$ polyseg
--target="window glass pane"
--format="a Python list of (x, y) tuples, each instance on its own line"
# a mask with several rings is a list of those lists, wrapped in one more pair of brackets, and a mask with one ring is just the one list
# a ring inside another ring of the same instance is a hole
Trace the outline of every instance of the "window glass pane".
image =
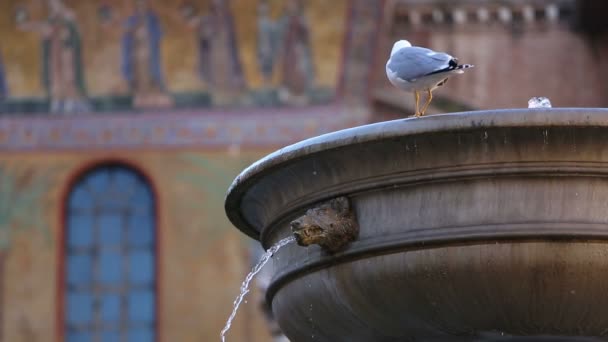
[[(121, 341), (120, 338), (120, 334), (116, 331), (103, 331), (102, 333), (102, 337), (101, 341), (104, 342), (117, 342)], [(154, 342), (151, 340), (149, 340), (149, 342)], [(129, 342), (131, 341), (129, 338)]]
[(132, 284), (143, 285), (152, 283), (154, 276), (154, 266), (153, 257), (150, 251), (132, 251), (129, 257), (130, 261), (129, 266), (129, 279)]
[(121, 240), (122, 224), (122, 216), (118, 213), (104, 213), (98, 217), (98, 222), (100, 241), (101, 244), (111, 244), (115, 245), (120, 244)]
[(145, 246), (151, 246), (153, 239), (154, 233), (153, 218), (149, 215), (131, 215), (128, 221), (127, 236), (129, 245), (140, 247)]
[(68, 247), (90, 247), (93, 242), (93, 221), (91, 215), (71, 214), (68, 219)]
[(120, 296), (116, 294), (106, 295), (101, 296), (100, 302), (101, 314), (101, 318), (104, 322), (104, 324), (109, 323), (118, 323), (120, 320)]
[(133, 322), (154, 322), (154, 296), (152, 291), (137, 291), (129, 294), (128, 299), (128, 319)]
[(76, 254), (69, 257), (67, 261), (67, 269), (68, 285), (86, 285), (90, 284), (91, 280), (92, 262), (91, 256), (87, 254)]
[(69, 342), (88, 342), (92, 341), (90, 333), (86, 332), (77, 332), (71, 331), (73, 332), (68, 332), (66, 335), (66, 341)]
[(138, 182), (138, 177), (133, 173), (125, 169), (115, 169), (112, 174), (113, 180), (113, 186), (117, 188), (126, 193), (130, 193), (134, 190), (135, 186), (142, 186)]
[(150, 189), (142, 186), (137, 188), (134, 195), (131, 199), (131, 203), (138, 211), (138, 213), (149, 214), (152, 208), (152, 195)]
[(138, 329), (131, 329), (129, 332), (128, 337), (128, 341), (131, 342), (150, 342), (154, 341), (154, 335), (151, 329), (144, 329), (140, 328)]
[(68, 323), (75, 324), (79, 324), (88, 323), (92, 320), (93, 314), (93, 298), (90, 294), (86, 293), (70, 293), (67, 297), (67, 319)]
[(95, 194), (103, 193), (103, 191), (108, 189), (109, 185), (109, 173), (105, 168), (95, 172), (86, 177), (88, 188)]
[(118, 284), (121, 280), (122, 267), (121, 260), (122, 259), (119, 250), (102, 250), (99, 256), (99, 281), (104, 284)]
[(89, 210), (93, 207), (93, 200), (89, 192), (82, 186), (76, 188), (71, 194), (70, 196), (69, 207), (70, 209)]

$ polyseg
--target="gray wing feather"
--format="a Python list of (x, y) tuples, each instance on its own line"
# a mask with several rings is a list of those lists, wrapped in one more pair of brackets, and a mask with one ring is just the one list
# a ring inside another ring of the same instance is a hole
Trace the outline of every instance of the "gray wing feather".
[(453, 57), (445, 53), (435, 52), (429, 49), (417, 47), (406, 47), (396, 52), (389, 60), (388, 67), (391, 71), (395, 72), (398, 77), (404, 80), (413, 80), (436, 71), (447, 68)]

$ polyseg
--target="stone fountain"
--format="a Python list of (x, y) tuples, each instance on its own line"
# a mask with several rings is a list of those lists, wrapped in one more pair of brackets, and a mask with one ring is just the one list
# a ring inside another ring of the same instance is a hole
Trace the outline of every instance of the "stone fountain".
[(232, 183), (225, 202), (226, 213), (235, 226), (267, 248), (289, 235), (295, 235), (299, 243), (286, 246), (274, 256), (274, 274), (266, 297), (281, 328), (291, 341), (379, 341), (602, 340), (608, 336), (608, 109), (541, 108), (466, 112), (384, 122), (344, 130), (306, 140), (280, 150), (251, 165)]

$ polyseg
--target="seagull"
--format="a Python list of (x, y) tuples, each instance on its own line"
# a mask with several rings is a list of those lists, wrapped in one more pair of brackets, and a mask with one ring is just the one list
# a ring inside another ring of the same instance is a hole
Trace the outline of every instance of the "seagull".
[[(422, 47), (412, 46), (410, 42), (406, 40), (399, 40), (393, 44), (390, 56), (386, 64), (386, 71), (388, 79), (395, 87), (408, 92), (413, 92), (415, 97), (416, 109), (414, 116), (417, 117), (424, 115), (432, 99), (432, 91), (438, 87), (444, 85), (452, 74), (459, 74), (464, 73), (464, 69), (470, 68), (474, 65), (466, 64), (458, 64), (458, 60), (452, 56), (446, 53), (438, 52)], [(421, 111), (419, 109), (419, 101), (420, 97), (419, 92), (426, 91), (428, 95), (426, 102)]]

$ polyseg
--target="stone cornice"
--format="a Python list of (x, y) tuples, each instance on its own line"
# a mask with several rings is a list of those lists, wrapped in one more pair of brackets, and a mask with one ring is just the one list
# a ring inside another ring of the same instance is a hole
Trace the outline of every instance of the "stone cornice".
[(363, 124), (367, 121), (367, 110), (349, 108), (338, 105), (292, 108), (262, 108), (242, 110), (190, 111), (178, 111), (151, 113), (136, 115), (130, 113), (73, 117), (8, 117), (0, 118), (0, 152), (49, 150), (56, 151), (83, 151), (117, 149), (213, 148), (221, 149), (236, 146), (273, 148), (332, 131)]
[(395, 25), (411, 27), (415, 29), (429, 24), (438, 25), (446, 25), (487, 24), (494, 23), (509, 24), (513, 22), (520, 22), (529, 24), (538, 23), (556, 23), (567, 18), (573, 9), (573, 0), (541, 0), (529, 2), (515, 1), (461, 1), (455, 3), (439, 1), (395, 0), (391, 4)]

